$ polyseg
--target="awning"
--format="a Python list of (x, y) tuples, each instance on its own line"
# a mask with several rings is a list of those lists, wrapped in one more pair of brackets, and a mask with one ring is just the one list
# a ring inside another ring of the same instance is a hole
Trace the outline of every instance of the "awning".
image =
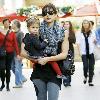
[(73, 16), (79, 17), (82, 16), (93, 16), (100, 15), (98, 12), (96, 4), (91, 4), (93, 5), (84, 5), (84, 6), (77, 9), (75, 11)]
[(17, 19), (21, 21), (25, 21), (27, 17), (28, 16), (20, 16), (15, 13), (14, 13), (1, 17), (0, 18), (0, 22), (4, 19), (6, 18), (10, 20), (11, 21), (15, 19)]

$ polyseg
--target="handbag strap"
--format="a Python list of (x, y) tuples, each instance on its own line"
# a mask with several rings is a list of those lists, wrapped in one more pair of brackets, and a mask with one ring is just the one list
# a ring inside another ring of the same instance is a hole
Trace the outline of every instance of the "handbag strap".
[(5, 46), (6, 39), (10, 31), (11, 30), (8, 30), (3, 42), (2, 46)]

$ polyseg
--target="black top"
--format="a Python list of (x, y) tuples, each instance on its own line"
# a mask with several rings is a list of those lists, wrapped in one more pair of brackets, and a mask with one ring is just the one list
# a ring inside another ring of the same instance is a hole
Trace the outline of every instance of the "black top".
[(86, 35), (84, 32), (83, 34), (85, 39), (86, 49), (86, 56), (89, 57), (89, 44), (88, 39), (89, 35)]
[(42, 40), (41, 39), (38, 35), (37, 35), (26, 33), (25, 38), (24, 36), (23, 41), (25, 45), (24, 50), (25, 48), (26, 52), (27, 50), (30, 56), (37, 57), (37, 58), (41, 56), (43, 56), (43, 51), (46, 46), (47, 46), (47, 42), (46, 42)]
[(74, 34), (73, 38), (68, 38), (69, 42), (69, 50), (71, 50), (74, 54), (74, 50), (73, 43), (77, 42), (76, 41), (75, 35)]
[[(47, 83), (48, 82), (52, 82), (56, 84), (61, 88), (62, 80), (63, 79), (59, 79), (55, 76), (57, 76), (56, 73), (52, 67), (51, 64), (47, 63), (47, 64), (42, 66), (39, 64), (34, 65), (36, 66), (34, 70), (31, 75), (31, 79), (30, 77), (31, 80), (36, 79), (40, 79)], [(59, 42), (58, 48), (57, 52), (58, 51), (59, 54), (61, 51), (61, 44), (63, 43)], [(62, 61), (58, 61), (57, 64), (58, 62), (59, 67), (61, 67), (63, 63)]]
[(18, 44), (19, 49), (21, 52), (21, 47), (23, 36), (24, 38), (24, 33), (22, 31), (18, 30), (16, 33), (16, 36)]
[(47, 63), (46, 65), (42, 66), (39, 64), (34, 65), (36, 66), (34, 70), (31, 75), (31, 79), (30, 77), (31, 81), (34, 79), (40, 79), (47, 83), (48, 82), (52, 82), (56, 84), (61, 88), (61, 86), (62, 80), (57, 78), (56, 75), (55, 70), (54, 72), (54, 68), (53, 70), (51, 64), (49, 64)]

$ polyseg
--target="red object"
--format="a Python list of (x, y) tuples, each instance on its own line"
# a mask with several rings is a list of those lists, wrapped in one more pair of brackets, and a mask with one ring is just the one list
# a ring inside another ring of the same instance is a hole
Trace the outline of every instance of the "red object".
[(66, 14), (60, 17), (61, 18), (65, 18), (73, 15), (70, 13), (66, 13)]
[(17, 13), (13, 13), (2, 17), (0, 17), (0, 22), (4, 19), (6, 18), (10, 20), (11, 21), (15, 19), (17, 19), (21, 21), (25, 21), (27, 18), (27, 16), (22, 16), (15, 14)]
[[(15, 52), (16, 50), (16, 54), (19, 55), (18, 42), (17, 44), (16, 36), (14, 32), (10, 32), (7, 36), (5, 46), (6, 50), (8, 53)], [(5, 36), (3, 33), (0, 33), (0, 46), (2, 46)]]
[(57, 63), (58, 62), (52, 61), (47, 62), (50, 64), (51, 64), (52, 68), (53, 68), (57, 75), (62, 75), (62, 73)]

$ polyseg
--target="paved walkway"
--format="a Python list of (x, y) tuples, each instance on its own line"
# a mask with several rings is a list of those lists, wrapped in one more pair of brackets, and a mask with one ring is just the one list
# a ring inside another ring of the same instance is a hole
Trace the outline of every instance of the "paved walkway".
[[(100, 61), (98, 62), (96, 62), (95, 70), (94, 81), (95, 86), (93, 87), (89, 87), (88, 84), (84, 85), (83, 82), (83, 78), (82, 63), (77, 62), (75, 63), (76, 67), (76, 69), (75, 73), (72, 77), (72, 83), (71, 85), (73, 86), (69, 87), (67, 87), (65, 88), (62, 84), (62, 90), (60, 91), (60, 95), (59, 100), (100, 100)], [(14, 75), (12, 74), (11, 78), (11, 82), (10, 86), (11, 88), (10, 87), (11, 91), (9, 92), (7, 92), (5, 88), (1, 93), (0, 91), (0, 100), (36, 100), (36, 98), (34, 88), (32, 83), (29, 78), (32, 71), (33, 70), (25, 69), (24, 68), (23, 72), (26, 77), (27, 77), (28, 80), (25, 84), (24, 82), (23, 88), (14, 89), (12, 88), (14, 85)], [(1, 80), (0, 83), (1, 85)]]

